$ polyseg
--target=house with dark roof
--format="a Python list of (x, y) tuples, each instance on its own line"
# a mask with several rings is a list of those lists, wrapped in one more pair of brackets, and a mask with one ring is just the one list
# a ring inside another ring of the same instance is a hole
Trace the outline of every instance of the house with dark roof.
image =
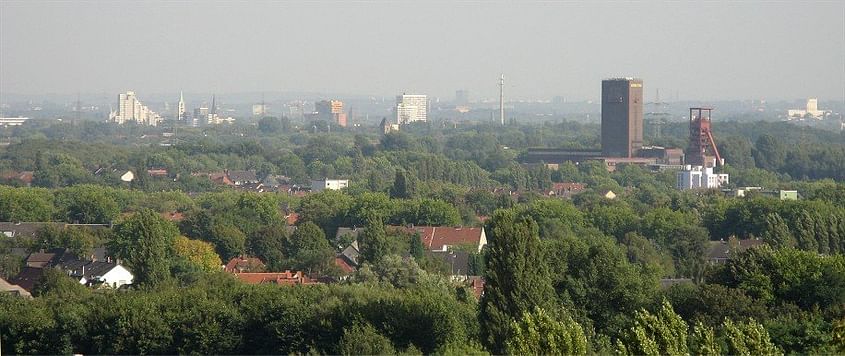
[(26, 258), (26, 266), (17, 276), (13, 278), (12, 282), (19, 285), (30, 292), (39, 283), (45, 269), (54, 268), (61, 270), (81, 283), (88, 286), (107, 286), (113, 288), (118, 288), (124, 285), (132, 284), (134, 278), (131, 272), (117, 262), (106, 256), (106, 248), (95, 248), (89, 259), (81, 259), (66, 249), (56, 248), (32, 253)]
[(0, 235), (4, 235), (9, 238), (34, 238), (38, 231), (48, 225), (59, 226), (65, 225), (61, 223), (45, 222), (0, 222)]
[(710, 241), (707, 256), (707, 261), (714, 264), (724, 263), (731, 259), (734, 254), (750, 249), (766, 245), (765, 241), (758, 239), (749, 239), (739, 240), (732, 238), (727, 241)]
[(110, 260), (104, 261), (87, 261), (77, 259), (67, 261), (57, 266), (59, 268), (75, 279), (81, 284), (94, 287), (105, 286), (116, 289), (126, 285), (132, 284), (134, 277), (131, 272), (121, 265)]
[(10, 283), (17, 285), (25, 290), (30, 293), (34, 290), (35, 286), (39, 284), (43, 276), (44, 268), (30, 267), (24, 267), (17, 275), (9, 280)]
[(240, 186), (248, 184), (255, 184), (259, 183), (259, 179), (256, 176), (256, 172), (253, 170), (248, 170), (246, 171), (226, 171), (226, 174), (231, 182), (236, 186)]
[(7, 294), (21, 297), (29, 299), (32, 298), (31, 293), (25, 289), (17, 285), (10, 283), (4, 279), (0, 278), (0, 294)]
[(445, 262), (450, 269), (450, 276), (452, 280), (461, 281), (466, 281), (471, 274), (469, 270), (469, 253), (465, 251), (428, 251), (427, 254)]

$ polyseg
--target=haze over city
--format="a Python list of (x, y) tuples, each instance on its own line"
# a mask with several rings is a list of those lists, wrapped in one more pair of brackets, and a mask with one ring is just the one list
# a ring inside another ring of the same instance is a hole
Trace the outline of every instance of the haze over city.
[(703, 4), (664, 3), (482, 2), (395, 2), (379, 1), (339, 2), (320, 1), (305, 3), (277, 2), (252, 3), (183, 1), (179, 2), (131, 1), (93, 2), (11, 1), (0, 1), (0, 94), (37, 94), (114, 93), (133, 90), (144, 93), (297, 91), (388, 96), (403, 92), (417, 92), (450, 98), (456, 89), (468, 89), (476, 98), (496, 98), (498, 73), (506, 74), (508, 99), (565, 97), (570, 100), (589, 100), (599, 98), (601, 78), (624, 76), (644, 77), (647, 96), (660, 87), (668, 97), (693, 100), (764, 99), (772, 100), (817, 97), (824, 101), (845, 99), (845, 5), (840, 2), (710, 2)]

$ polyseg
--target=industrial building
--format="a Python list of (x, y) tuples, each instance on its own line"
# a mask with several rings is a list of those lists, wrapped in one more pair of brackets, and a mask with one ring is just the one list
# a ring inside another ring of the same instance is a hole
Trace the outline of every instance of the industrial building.
[(689, 109), (689, 131), (690, 129), (689, 143), (685, 163), (698, 166), (712, 167), (724, 164), (716, 146), (711, 129), (711, 116), (712, 108), (705, 108), (697, 107)]
[(729, 183), (729, 178), (728, 174), (718, 174), (714, 172), (712, 167), (693, 166), (687, 165), (684, 169), (678, 172), (676, 176), (677, 180), (677, 189), (681, 190), (698, 189), (705, 189), (718, 188)]
[(637, 152), (643, 146), (643, 80), (634, 78), (615, 78), (602, 81), (601, 143), (602, 147), (602, 155), (606, 157), (622, 157), (631, 158), (635, 157)]

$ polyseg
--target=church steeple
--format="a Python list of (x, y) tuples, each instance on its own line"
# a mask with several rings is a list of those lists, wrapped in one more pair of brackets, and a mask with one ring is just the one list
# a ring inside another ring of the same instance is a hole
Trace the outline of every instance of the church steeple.
[(183, 93), (180, 89), (180, 97), (177, 110), (177, 120), (185, 120), (187, 119), (185, 102), (184, 101)]

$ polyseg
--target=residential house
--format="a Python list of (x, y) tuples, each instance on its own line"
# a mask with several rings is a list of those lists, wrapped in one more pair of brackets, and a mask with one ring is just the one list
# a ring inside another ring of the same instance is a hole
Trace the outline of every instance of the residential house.
[(599, 191), (599, 195), (604, 198), (610, 200), (612, 200), (616, 198), (617, 196), (618, 195), (611, 190), (607, 189), (602, 189), (604, 190)]
[(460, 247), (469, 247), (472, 251), (481, 252), (482, 248), (487, 244), (486, 234), (483, 227), (446, 227), (424, 226), (417, 226), (408, 228), (409, 232), (415, 232), (420, 234), (424, 247), (430, 251), (447, 251), (453, 248)]
[(267, 284), (290, 285), (308, 285), (320, 284), (322, 283), (313, 280), (300, 271), (296, 272), (288, 271), (282, 272), (260, 273), (234, 273), (234, 276), (239, 280), (248, 284)]
[(276, 189), (281, 186), (285, 185), (289, 185), (291, 183), (291, 179), (289, 177), (282, 175), (268, 175), (260, 182), (265, 186), (272, 189)]
[(553, 196), (557, 197), (570, 198), (573, 196), (582, 192), (586, 189), (586, 185), (582, 183), (566, 182), (561, 183), (553, 183), (552, 187), (549, 191), (545, 192), (547, 196)]
[(8, 238), (34, 238), (39, 230), (49, 225), (62, 226), (62, 223), (40, 222), (0, 222), (0, 234), (1, 234)]
[(14, 171), (0, 174), (0, 182), (18, 183), (18, 184), (26, 186), (31, 186), (33, 179), (34, 175), (34, 171), (22, 171), (18, 172)]
[[(214, 172), (212, 173), (208, 173), (207, 176), (211, 181), (218, 184), (230, 186), (234, 186), (234, 184), (225, 172)], [(200, 175), (204, 175), (202, 174), (197, 174)]]
[(96, 248), (89, 259), (80, 259), (68, 250), (61, 248), (55, 248), (45, 251), (31, 253), (26, 259), (26, 267), (13, 279), (14, 283), (29, 291), (37, 285), (43, 275), (43, 271), (48, 268), (56, 268), (66, 273), (77, 280), (82, 284), (89, 286), (108, 286), (112, 288), (118, 288), (124, 285), (132, 284), (133, 276), (125, 267), (105, 256), (106, 252), (104, 248)]
[(266, 267), (264, 263), (260, 259), (256, 257), (246, 257), (242, 256), (240, 257), (232, 258), (224, 267), (224, 271), (230, 273), (254, 273), (261, 272), (265, 271)]
[(450, 269), (449, 275), (453, 281), (466, 281), (472, 273), (470, 274), (469, 253), (465, 251), (428, 251), (427, 254), (445, 262)]
[(766, 245), (765, 241), (758, 239), (749, 239), (739, 240), (735, 238), (731, 238), (727, 241), (710, 241), (707, 256), (707, 261), (714, 264), (719, 264), (724, 263), (731, 259), (732, 255), (733, 254), (744, 251), (748, 249)]
[(249, 184), (256, 184), (260, 182), (256, 176), (256, 172), (252, 170), (242, 171), (228, 171), (227, 169), (226, 173), (229, 179), (236, 186), (241, 186)]
[(13, 284), (17, 285), (30, 293), (34, 290), (35, 286), (39, 284), (43, 276), (44, 268), (32, 267), (24, 267), (16, 276), (11, 278), (9, 281)]
[(167, 177), (169, 173), (167, 169), (161, 168), (153, 168), (147, 170), (147, 174), (151, 177)]
[(30, 292), (20, 286), (10, 283), (4, 279), (0, 278), (0, 294), (8, 294), (25, 298), (29, 299), (33, 298)]
[(134, 277), (131, 272), (121, 265), (109, 259), (105, 261), (90, 261), (75, 259), (62, 263), (56, 266), (75, 279), (81, 284), (88, 286), (105, 286), (116, 289), (126, 285), (132, 284)]

